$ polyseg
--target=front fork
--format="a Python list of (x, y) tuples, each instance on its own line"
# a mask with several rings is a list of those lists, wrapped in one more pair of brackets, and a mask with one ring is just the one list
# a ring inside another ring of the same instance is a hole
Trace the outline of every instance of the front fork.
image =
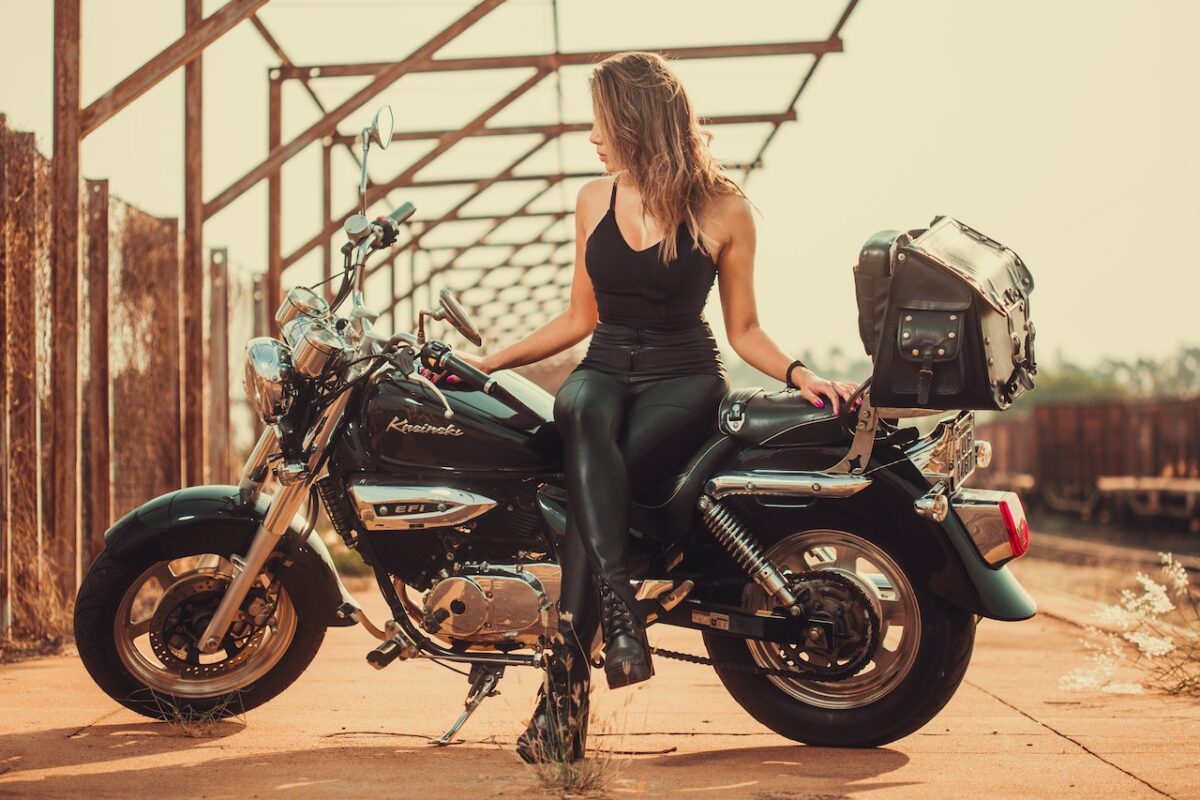
[[(318, 467), (349, 399), (350, 392), (345, 392), (327, 407), (314, 427), (305, 449), (306, 461), (282, 463), (276, 470), (281, 486), (273, 496), (241, 565), (234, 564), (236, 573), (208, 625), (200, 638), (199, 649), (207, 655), (218, 651), (234, 618), (266, 563), (301, 508), (316, 477)], [(268, 473), (269, 458), (279, 444), (273, 426), (268, 426), (261, 435), (243, 469), (239, 485), (243, 502), (254, 503), (262, 492), (262, 487)]]

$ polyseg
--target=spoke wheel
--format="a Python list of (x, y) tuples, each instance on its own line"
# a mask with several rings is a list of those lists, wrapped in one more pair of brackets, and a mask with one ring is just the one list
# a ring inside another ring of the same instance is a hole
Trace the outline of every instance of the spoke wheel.
[[(786, 694), (809, 705), (834, 710), (852, 709), (868, 705), (887, 695), (907, 677), (916, 659), (921, 639), (921, 615), (915, 592), (901, 567), (885, 552), (871, 541), (850, 532), (832, 529), (813, 529), (786, 535), (767, 550), (767, 556), (787, 575), (816, 570), (830, 570), (854, 582), (872, 604), (879, 621), (879, 643), (869, 662), (853, 677), (831, 682), (768, 676), (769, 680)], [(787, 669), (802, 665), (814, 656), (805, 653), (802, 645), (783, 645), (747, 639), (746, 645), (754, 662), (761, 667)], [(747, 584), (741, 599), (746, 608), (769, 611), (774, 603), (756, 584)]]
[(232, 563), (218, 554), (203, 554), (154, 563), (133, 580), (122, 597), (113, 620), (113, 640), (120, 662), (139, 682), (156, 691), (182, 698), (208, 698), (224, 695), (250, 685), (276, 666), (289, 648), (297, 630), (298, 616), (286, 589), (277, 582), (272, 586), (266, 574), (253, 586), (217, 652), (208, 655), (200, 651), (198, 641), (217, 608), (233, 575)]

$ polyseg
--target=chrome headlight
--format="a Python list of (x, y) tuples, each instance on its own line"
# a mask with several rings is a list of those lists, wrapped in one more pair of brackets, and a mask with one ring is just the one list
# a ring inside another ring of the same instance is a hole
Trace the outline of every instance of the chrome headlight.
[(294, 378), (290, 353), (283, 343), (271, 337), (257, 337), (249, 341), (246, 347), (246, 360), (244, 389), (248, 398), (264, 422), (269, 423), (277, 422), (289, 409), (292, 397), (290, 381)]
[(295, 373), (312, 378), (319, 377), (332, 361), (335, 365), (341, 360), (353, 355), (353, 350), (343, 336), (327, 323), (321, 320), (308, 317), (300, 317), (284, 325), (283, 336), (290, 346), (291, 362)]
[(275, 315), (275, 320), (281, 327), (297, 317), (304, 316), (327, 320), (330, 314), (330, 308), (325, 299), (307, 287), (299, 286), (291, 289), (282, 302)]

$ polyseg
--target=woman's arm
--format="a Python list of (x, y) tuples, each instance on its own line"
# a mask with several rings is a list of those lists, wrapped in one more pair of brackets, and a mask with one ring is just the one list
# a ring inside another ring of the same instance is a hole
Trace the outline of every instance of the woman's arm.
[[(717, 261), (720, 296), (728, 341), (737, 354), (750, 365), (771, 377), (786, 383), (786, 371), (793, 358), (778, 346), (759, 324), (754, 294), (753, 273), (756, 244), (755, 224), (748, 201), (738, 195), (727, 195), (720, 200), (718, 211), (717, 237), (723, 242)], [(848, 399), (857, 387), (855, 383), (828, 381), (806, 367), (797, 367), (793, 372), (794, 383), (801, 389), (801, 395), (818, 407), (825, 405), (820, 395), (829, 397), (836, 414), (841, 399)]]
[(583, 340), (594, 330), (598, 316), (593, 287), (585, 267), (584, 253), (587, 239), (585, 231), (590, 230), (598, 188), (603, 192), (604, 179), (598, 179), (582, 187), (577, 198), (575, 218), (575, 251), (574, 272), (568, 308), (520, 340), (494, 353), (472, 361), (485, 372), (525, 365), (536, 362), (565, 350)]

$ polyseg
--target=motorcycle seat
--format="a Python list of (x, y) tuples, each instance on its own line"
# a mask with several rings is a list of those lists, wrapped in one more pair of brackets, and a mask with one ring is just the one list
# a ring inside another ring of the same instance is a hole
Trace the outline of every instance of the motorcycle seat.
[(857, 409), (850, 413), (844, 421), (833, 412), (831, 403), (827, 400), (823, 408), (815, 407), (796, 390), (789, 388), (768, 392), (759, 387), (733, 389), (723, 398), (718, 409), (718, 422), (720, 431), (752, 446), (773, 447), (834, 444), (849, 441), (858, 415)]
[(681, 471), (634, 493), (634, 504), (661, 516), (667, 530), (682, 531), (687, 530), (698, 499), (707, 480), (726, 458), (742, 446), (738, 440), (717, 431), (697, 451)]

